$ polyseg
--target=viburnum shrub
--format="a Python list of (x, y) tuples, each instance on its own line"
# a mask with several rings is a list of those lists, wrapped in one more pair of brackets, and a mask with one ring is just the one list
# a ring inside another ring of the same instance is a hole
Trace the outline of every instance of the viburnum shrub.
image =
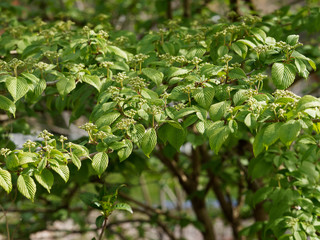
[[(277, 26), (275, 21), (262, 22), (257, 16), (245, 16), (235, 23), (195, 24), (186, 28), (173, 19), (157, 31), (151, 31), (139, 39), (131, 32), (107, 32), (100, 26), (76, 27), (72, 21), (47, 23), (37, 18), (32, 24), (19, 24), (6, 30), (0, 38), (2, 60), (0, 60), (0, 108), (16, 119), (26, 116), (36, 116), (40, 112), (48, 112), (54, 115), (66, 110), (71, 111), (71, 122), (84, 115), (88, 117), (88, 122), (79, 127), (87, 132), (88, 138), (82, 141), (69, 141), (67, 137), (56, 135), (44, 130), (37, 136), (43, 140), (26, 142), (21, 149), (5, 147), (1, 149), (0, 172), (0, 185), (8, 194), (16, 188), (25, 197), (36, 202), (42, 195), (49, 196), (59, 175), (65, 182), (76, 181), (70, 171), (85, 169), (82, 181), (91, 181), (93, 174), (97, 185), (102, 184), (109, 170), (125, 174), (132, 170), (121, 163), (128, 161), (141, 168), (140, 173), (151, 168), (147, 162), (157, 163), (159, 171), (164, 169), (176, 179), (188, 198), (195, 214), (196, 223), (190, 216), (175, 218), (163, 213), (172, 224), (179, 224), (183, 227), (191, 222), (199, 229), (206, 240), (216, 239), (207, 199), (211, 189), (220, 205), (223, 217), (232, 228), (234, 239), (318, 239), (320, 232), (319, 152), (320, 114), (320, 99), (309, 95), (299, 96), (287, 90), (298, 76), (308, 78), (309, 72), (316, 69), (315, 62), (298, 51), (301, 46), (298, 35), (289, 35), (284, 39), (269, 36), (271, 26)], [(79, 197), (88, 205), (101, 210), (102, 215), (97, 218), (97, 228), (102, 227), (101, 240), (110, 214), (117, 209), (133, 212), (128, 204), (117, 202), (118, 190), (108, 192), (106, 187), (102, 187), (99, 194), (86, 192)], [(253, 218), (253, 224), (244, 229), (242, 219)], [(176, 239), (173, 232), (161, 225), (170, 239)], [(129, 184), (130, 192), (130, 179), (122, 183)], [(162, 212), (156, 212), (154, 219)]]

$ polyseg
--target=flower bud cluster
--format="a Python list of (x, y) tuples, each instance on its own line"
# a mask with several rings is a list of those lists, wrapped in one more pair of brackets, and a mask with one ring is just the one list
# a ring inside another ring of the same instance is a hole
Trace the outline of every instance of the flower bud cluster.
[(53, 135), (54, 134), (52, 134), (45, 129), (44, 131), (43, 129), (43, 131), (39, 133), (38, 138), (42, 138), (47, 141), (50, 140)]
[(296, 103), (301, 97), (297, 95), (290, 91), (286, 90), (281, 90), (277, 89), (273, 94), (276, 99), (278, 99), (283, 97), (292, 98)]
[(104, 68), (108, 68), (113, 65), (114, 65), (114, 63), (109, 61), (103, 61), (105, 62), (101, 62), (100, 65), (100, 66)]
[(1, 148), (0, 153), (0, 155), (2, 155), (6, 157), (8, 155), (12, 152), (10, 149), (6, 148)]
[(185, 104), (181, 103), (179, 103), (175, 105), (174, 108), (178, 111), (184, 108), (185, 108)]
[(227, 63), (232, 60), (232, 56), (231, 56), (227, 54), (225, 54), (225, 55), (219, 58), (219, 60), (225, 63)]
[(97, 35), (99, 37), (107, 40), (109, 38), (109, 34), (103, 30), (100, 30)]
[(88, 122), (90, 123), (85, 123), (85, 124), (79, 127), (79, 128), (84, 130), (88, 132), (92, 131), (97, 129), (97, 126), (95, 124)]
[(24, 66), (25, 63), (21, 60), (16, 59), (18, 58), (14, 58), (8, 62), (8, 66), (12, 69), (16, 69), (18, 66)]
[(128, 42), (129, 42), (129, 38), (125, 36), (119, 36), (121, 37), (117, 37), (115, 40), (115, 44), (116, 43), (119, 45), (123, 45)]
[(128, 130), (130, 126), (136, 123), (136, 121), (134, 119), (130, 118), (122, 118), (116, 125), (117, 128), (123, 130)]
[(137, 111), (135, 109), (132, 109), (125, 111), (124, 114), (126, 116), (129, 118), (134, 118), (135, 114), (136, 116)]
[(39, 62), (35, 64), (35, 67), (42, 71), (48, 70), (47, 69), (51, 66), (48, 64), (43, 62)]
[(161, 106), (153, 105), (152, 105), (150, 109), (150, 114), (155, 115), (162, 114), (163, 112), (163, 110)]
[(27, 140), (23, 145), (24, 148), (30, 148), (28, 149), (35, 147), (36, 146), (36, 142), (30, 141), (32, 140)]
[(148, 84), (144, 81), (146, 80), (140, 77), (134, 77), (129, 79), (129, 83), (133, 88), (134, 89), (137, 91), (139, 91), (144, 88), (148, 86)]
[(61, 56), (61, 53), (59, 53), (55, 51), (47, 51), (42, 54), (49, 59), (53, 60), (51, 59), (56, 59)]
[(299, 42), (292, 46), (289, 44), (285, 42), (281, 41), (280, 41), (276, 43), (275, 46), (286, 52), (290, 52), (294, 50), (296, 48), (303, 45), (303, 44)]

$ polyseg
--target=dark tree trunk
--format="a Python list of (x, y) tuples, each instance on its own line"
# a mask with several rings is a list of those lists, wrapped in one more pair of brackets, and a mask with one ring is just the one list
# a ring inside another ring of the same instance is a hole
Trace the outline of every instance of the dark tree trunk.
[(166, 14), (168, 19), (172, 19), (172, 7), (171, 0), (167, 0), (167, 10)]
[(203, 198), (195, 197), (191, 199), (192, 205), (192, 207), (197, 217), (198, 221), (202, 223), (204, 227), (204, 231), (201, 232), (204, 240), (216, 240), (213, 227), (213, 223), (211, 218), (208, 213), (208, 211), (206, 207), (205, 201)]
[(191, 14), (191, 3), (190, 1), (192, 0), (183, 0), (183, 17), (186, 18), (190, 18)]
[(256, 11), (255, 5), (254, 4), (252, 0), (244, 0), (245, 2), (248, 6), (251, 11)]

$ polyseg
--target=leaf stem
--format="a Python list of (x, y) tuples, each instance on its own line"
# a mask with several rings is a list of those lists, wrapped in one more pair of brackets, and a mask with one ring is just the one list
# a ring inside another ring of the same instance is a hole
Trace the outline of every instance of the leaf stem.
[(103, 239), (103, 235), (107, 225), (108, 218), (106, 217), (104, 220), (103, 227), (102, 225), (102, 230), (99, 237), (99, 240), (102, 240)]

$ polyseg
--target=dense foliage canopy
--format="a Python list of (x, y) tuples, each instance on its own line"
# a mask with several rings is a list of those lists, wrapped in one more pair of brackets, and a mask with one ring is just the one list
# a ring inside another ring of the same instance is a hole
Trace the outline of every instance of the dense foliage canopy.
[[(264, 17), (254, 15), (232, 16), (233, 23), (224, 17), (215, 23), (209, 16), (183, 22), (175, 18), (167, 21), (153, 30), (137, 35), (131, 31), (114, 30), (108, 21), (99, 14), (100, 20), (86, 23), (68, 20), (17, 19), (13, 10), (4, 4), (2, 10), (5, 27), (0, 39), (0, 109), (4, 114), (1, 128), (0, 189), (1, 197), (0, 206), (6, 217), (11, 211), (19, 215), (20, 223), (6, 219), (0, 230), (9, 236), (16, 223), (19, 227), (15, 233), (18, 238), (27, 238), (30, 234), (47, 228), (47, 221), (73, 219), (80, 228), (79, 232), (98, 231), (100, 240), (105, 232), (109, 237), (122, 233), (112, 227), (118, 222), (109, 218), (115, 209), (140, 213), (125, 218), (138, 223), (140, 238), (152, 223), (171, 239), (181, 239), (175, 229), (193, 224), (206, 240), (217, 239), (212, 221), (220, 215), (232, 229), (234, 239), (318, 239), (320, 232), (319, 156), (320, 110), (320, 99), (311, 95), (296, 94), (287, 89), (297, 80), (306, 79), (315, 72), (320, 53), (318, 47), (312, 45), (320, 23), (320, 8), (304, 7), (291, 16), (288, 6)], [(9, 139), (8, 132), (30, 134), (30, 118), (49, 120), (35, 141), (27, 140), (20, 149)], [(80, 118), (88, 121), (79, 127), (87, 132), (87, 137), (72, 139), (61, 135), (65, 112), (70, 114), (69, 124)], [(90, 228), (85, 217), (93, 209), (98, 209), (101, 214), (96, 219), (96, 228)], [(163, 197), (163, 192), (176, 201), (177, 207), (171, 211), (165, 202), (156, 200)], [(194, 215), (182, 206), (187, 200), (191, 205)], [(303, 46), (298, 34), (309, 34)], [(212, 207), (212, 201), (219, 201), (219, 211)], [(248, 227), (242, 226), (246, 219), (252, 220)]]

